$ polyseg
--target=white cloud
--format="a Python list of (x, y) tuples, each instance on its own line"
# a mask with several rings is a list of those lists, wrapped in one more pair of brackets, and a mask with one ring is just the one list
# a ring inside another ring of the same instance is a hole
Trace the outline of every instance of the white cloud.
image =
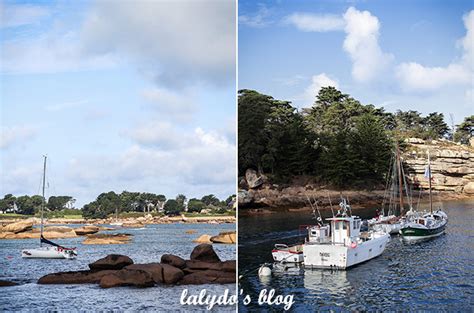
[(29, 38), (18, 40), (13, 40), (5, 41), (2, 45), (0, 54), (2, 59), (1, 65), (1, 72), (17, 74), (34, 73), (52, 73), (72, 71), (78, 71), (101, 68), (109, 68), (116, 65), (117, 60), (110, 55), (90, 56), (85, 57), (80, 51), (80, 43), (75, 32), (60, 30), (53, 30), (35, 38)]
[(303, 31), (310, 32), (324, 32), (336, 30), (344, 30), (345, 25), (345, 21), (342, 17), (338, 15), (326, 14), (321, 14), (297, 13), (293, 13), (285, 18), (284, 22), (295, 26), (299, 29)]
[(346, 52), (348, 52), (353, 62), (352, 74), (354, 79), (361, 82), (366, 82), (373, 79), (389, 65), (393, 58), (392, 54), (387, 54), (382, 51), (378, 43), (379, 32), (380, 24), (377, 17), (373, 16), (369, 11), (359, 11), (351, 6), (343, 16), (346, 24), (344, 29), (347, 35), (344, 41), (343, 47)]
[(259, 4), (259, 8), (257, 12), (254, 14), (243, 14), (239, 16), (238, 21), (239, 19), (239, 24), (242, 24), (246, 26), (257, 28), (261, 28), (267, 26), (272, 23), (269, 19), (271, 12), (264, 4)]
[(51, 112), (55, 112), (60, 111), (67, 109), (74, 108), (78, 107), (89, 102), (88, 100), (79, 100), (75, 101), (67, 101), (62, 103), (54, 104), (46, 106), (46, 110)]
[(378, 41), (380, 25), (378, 18), (374, 16), (368, 11), (360, 11), (351, 6), (342, 16), (329, 14), (323, 14), (295, 13), (286, 17), (283, 22), (291, 24), (300, 30), (308, 32), (323, 32), (345, 30), (346, 36), (343, 45), (343, 49), (348, 53), (353, 63), (352, 71), (352, 75), (355, 80), (361, 82), (367, 82), (372, 80), (389, 66), (393, 59), (392, 55), (383, 52), (379, 45)]
[(178, 137), (179, 131), (175, 130), (171, 124), (167, 122), (159, 121), (155, 121), (139, 126), (134, 129), (127, 132), (126, 133), (129, 137), (141, 145), (158, 147), (166, 149), (169, 151), (185, 144), (184, 139)]
[(215, 1), (143, 1), (133, 2), (123, 1), (115, 2), (105, 1), (97, 2), (94, 8), (85, 21), (82, 34), (83, 52), (92, 55), (106, 55), (110, 53), (119, 55), (152, 72), (155, 80), (170, 87), (184, 86), (191, 82), (205, 80), (219, 85), (230, 82), (234, 79), (235, 61), (235, 1)]
[(425, 67), (417, 63), (412, 62), (408, 63), (402, 63), (397, 68), (397, 75), (403, 88), (409, 90), (434, 90), (447, 85), (453, 84), (468, 83), (471, 77), (468, 70), (463, 66), (459, 64), (451, 64), (446, 67)]
[(50, 15), (50, 13), (48, 9), (44, 7), (33, 5), (26, 4), (18, 5), (13, 5), (2, 3), (0, 3), (0, 28), (4, 28), (15, 27), (38, 23), (42, 19)]
[(339, 89), (339, 85), (338, 81), (329, 77), (324, 73), (320, 73), (322, 74), (312, 76), (311, 83), (305, 90), (303, 97), (302, 97), (305, 102), (306, 106), (310, 106), (314, 103), (316, 95), (317, 95), (322, 87), (327, 87), (331, 86)]
[[(168, 190), (177, 190), (189, 196), (200, 190), (206, 194), (215, 193), (223, 197), (233, 193), (235, 189), (236, 146), (234, 142), (230, 142), (226, 137), (213, 131), (206, 131), (200, 128), (186, 132), (182, 131), (174, 133), (174, 140), (181, 143), (172, 149), (161, 149), (148, 145), (142, 145), (140, 141), (113, 157), (105, 155), (84, 156), (73, 159), (68, 164), (67, 177), (74, 180), (79, 189), (75, 194), (80, 194), (87, 190), (87, 199), (92, 200), (98, 194), (91, 194), (91, 190), (100, 191), (114, 190), (118, 192), (125, 190), (136, 190), (143, 191), (148, 190), (152, 192), (163, 193)], [(149, 138), (151, 142), (154, 139), (160, 140), (163, 138)], [(170, 126), (162, 125), (162, 129), (166, 129)]]
[(0, 148), (3, 149), (7, 148), (15, 144), (19, 143), (24, 142), (31, 139), (36, 135), (37, 131), (35, 128), (28, 126), (15, 126), (11, 127), (2, 127), (0, 135)]
[(466, 35), (459, 42), (462, 49), (462, 56), (460, 60), (451, 63), (444, 67), (426, 67), (418, 63), (413, 62), (403, 63), (397, 66), (396, 75), (402, 87), (406, 90), (435, 90), (442, 87), (450, 85), (466, 85), (471, 88), (474, 81), (474, 10), (472, 10), (463, 17), (464, 24), (466, 28)]
[(149, 102), (151, 106), (158, 114), (158, 118), (176, 120), (181, 122), (190, 120), (197, 109), (194, 101), (195, 95), (194, 91), (190, 89), (184, 89), (178, 92), (165, 88), (154, 87), (142, 91), (142, 96)]

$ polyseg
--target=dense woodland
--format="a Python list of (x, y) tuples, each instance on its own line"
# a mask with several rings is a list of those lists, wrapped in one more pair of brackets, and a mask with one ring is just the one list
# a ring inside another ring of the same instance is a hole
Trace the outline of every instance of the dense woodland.
[(50, 215), (55, 216), (81, 214), (85, 218), (105, 218), (116, 213), (131, 212), (140, 212), (145, 213), (156, 212), (160, 212), (167, 215), (175, 215), (185, 211), (192, 213), (198, 213), (204, 210), (213, 214), (222, 214), (232, 210), (235, 200), (235, 195), (229, 196), (226, 200), (222, 201), (212, 194), (203, 196), (201, 199), (193, 198), (188, 200), (184, 194), (177, 195), (175, 199), (166, 199), (165, 195), (158, 194), (123, 191), (120, 195), (110, 190), (110, 192), (102, 193), (93, 201), (85, 205), (81, 211), (73, 209), (75, 200), (72, 196), (50, 196), (46, 202), (41, 195), (28, 196), (28, 195), (16, 197), (11, 194), (5, 195), (3, 199), (0, 199), (0, 211), (30, 215), (37, 214), (44, 203), (46, 211)]
[(457, 125), (454, 132), (449, 128), (442, 113), (433, 112), (424, 117), (417, 111), (399, 111), (391, 113), (370, 104), (365, 106), (349, 95), (345, 94), (333, 87), (325, 87), (320, 90), (313, 105), (300, 111), (293, 107), (289, 101), (278, 100), (253, 90), (240, 90), (238, 104), (238, 156), (239, 176), (244, 174), (249, 167), (267, 175), (275, 182), (289, 182), (294, 176), (309, 175), (322, 182), (337, 188), (352, 187), (373, 188), (383, 183), (396, 142), (403, 146), (403, 138), (414, 137), (425, 139), (437, 139), (444, 138), (467, 144), (474, 132), (474, 116), (466, 117), (463, 123)]

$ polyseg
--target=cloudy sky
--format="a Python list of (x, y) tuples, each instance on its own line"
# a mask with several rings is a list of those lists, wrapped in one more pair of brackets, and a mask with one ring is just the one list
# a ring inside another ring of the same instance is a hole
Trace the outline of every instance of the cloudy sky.
[(426, 114), (435, 111), (444, 113), (448, 123), (451, 124), (449, 116), (453, 115), (455, 123), (459, 123), (466, 116), (474, 114), (474, 7), (472, 1), (414, 1), (410, 0), (394, 1), (328, 1), (245, 1), (239, 1), (239, 88), (255, 89), (281, 99), (290, 100), (299, 108), (311, 106), (319, 89), (323, 86), (332, 85), (365, 103), (384, 107), (389, 111), (414, 109)]
[(89, 202), (102, 192), (123, 190), (161, 193), (174, 198), (179, 192), (195, 198), (212, 192), (222, 199), (235, 192), (235, 116), (235, 4), (231, 1), (97, 1), (0, 2), (1, 104), (0, 162), (1, 174), (0, 194), (30, 195), (39, 193), (42, 168), (42, 154), (48, 154), (48, 195), (71, 195), (77, 199), (77, 207)]

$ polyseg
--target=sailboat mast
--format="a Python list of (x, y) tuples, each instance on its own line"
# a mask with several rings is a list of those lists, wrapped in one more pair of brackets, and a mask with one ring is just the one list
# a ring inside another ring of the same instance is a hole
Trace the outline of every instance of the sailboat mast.
[(43, 178), (42, 185), (42, 194), (43, 200), (41, 208), (41, 218), (40, 235), (41, 237), (39, 238), (43, 237), (43, 231), (44, 213), (44, 206), (46, 201), (45, 196), (45, 181), (46, 167), (46, 163), (47, 157), (48, 156), (44, 155)]
[(403, 195), (402, 176), (401, 163), (400, 152), (398, 142), (396, 147), (397, 151), (397, 157), (398, 177), (399, 194), (400, 210), (400, 215), (403, 215), (404, 211), (403, 199)]
[(432, 201), (432, 194), (431, 177), (431, 173), (430, 158), (429, 149), (428, 152), (428, 171), (429, 187), (429, 191), (430, 209), (430, 213), (433, 214)]

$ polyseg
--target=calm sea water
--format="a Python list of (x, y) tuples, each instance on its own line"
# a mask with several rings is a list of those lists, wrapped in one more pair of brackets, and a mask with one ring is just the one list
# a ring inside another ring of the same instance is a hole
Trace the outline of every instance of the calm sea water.
[[(137, 263), (159, 262), (162, 254), (170, 253), (188, 259), (195, 244), (192, 240), (203, 234), (217, 235), (220, 231), (235, 230), (235, 224), (223, 224), (219, 225), (205, 224), (166, 224), (164, 225), (149, 225), (143, 229), (123, 229), (115, 232), (129, 233), (134, 235), (132, 243), (124, 245), (81, 245), (83, 238), (63, 239), (53, 241), (66, 246), (76, 246), (80, 256), (74, 260), (48, 260), (22, 259), (20, 253), (21, 249), (34, 247), (38, 245), (38, 240), (0, 240), (0, 280), (7, 280), (19, 282), (20, 286), (6, 287), (0, 288), (0, 311), (23, 311), (28, 310), (43, 311), (47, 310), (60, 311), (102, 311), (106, 310), (121, 311), (177, 311), (189, 309), (190, 307), (180, 305), (180, 297), (183, 289), (188, 288), (190, 294), (197, 294), (205, 287), (210, 294), (221, 295), (227, 287), (231, 293), (235, 295), (235, 285), (165, 286), (158, 286), (144, 289), (127, 287), (104, 289), (95, 284), (75, 285), (39, 285), (35, 282), (42, 276), (53, 272), (83, 270), (88, 268), (88, 264), (111, 253), (128, 255)], [(236, 250), (235, 245), (214, 245), (214, 249), (222, 260), (236, 259)], [(216, 311), (230, 311), (235, 312), (235, 306), (221, 306)], [(186, 230), (197, 230), (196, 234), (185, 234)], [(193, 310), (205, 311), (205, 307), (192, 307)]]
[[(295, 303), (291, 310), (298, 312), (321, 310), (351, 311), (381, 310), (402, 311), (413, 310), (474, 311), (474, 201), (451, 201), (442, 204), (449, 217), (449, 222), (445, 234), (428, 241), (409, 245), (402, 242), (398, 236), (393, 236), (384, 253), (377, 258), (345, 271), (315, 270), (308, 270), (298, 267), (291, 267), (274, 271), (270, 280), (262, 281), (258, 278), (256, 269), (263, 263), (272, 262), (271, 251), (275, 243), (295, 243), (303, 241), (297, 229), (300, 224), (312, 224), (310, 213), (280, 213), (239, 219), (239, 274), (244, 276), (240, 279), (240, 287), (253, 298), (248, 307), (239, 302), (239, 311), (246, 312), (258, 308), (268, 312), (275, 311), (282, 311), (282, 306), (259, 306), (256, 300), (262, 289), (275, 289), (277, 294), (286, 295), (293, 294)], [(366, 218), (373, 214), (374, 209), (361, 211), (360, 215)]]

